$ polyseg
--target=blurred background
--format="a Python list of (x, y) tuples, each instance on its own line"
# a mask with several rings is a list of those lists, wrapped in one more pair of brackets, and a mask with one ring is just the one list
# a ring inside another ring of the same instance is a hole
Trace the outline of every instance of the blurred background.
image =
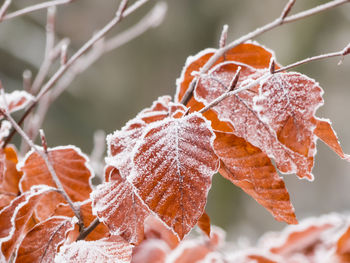
[[(168, 94), (173, 96), (175, 92), (175, 80), (179, 77), (186, 58), (208, 47), (217, 47), (223, 24), (229, 24), (228, 40), (233, 40), (271, 21), (280, 15), (281, 10), (287, 1), (265, 0), (172, 0), (167, 2), (168, 11), (162, 24), (158, 27), (150, 30), (135, 40), (105, 55), (73, 81), (67, 90), (52, 105), (43, 126), (50, 146), (73, 144), (81, 148), (88, 155), (93, 147), (93, 135), (96, 130), (102, 129), (108, 134), (121, 127), (131, 118), (144, 108), (149, 106), (157, 97)], [(350, 42), (350, 5), (348, 4), (306, 19), (280, 27), (257, 38), (257, 41), (275, 51), (278, 61), (284, 65), (318, 54), (341, 50)], [(299, 219), (336, 211), (345, 212), (350, 210), (350, 164), (342, 160), (320, 141), (314, 169), (315, 181), (311, 183), (297, 178), (293, 174), (284, 177)], [(35, 75), (43, 59), (45, 46), (45, 31), (46, 11), (40, 11), (0, 23), (0, 78), (7, 91), (22, 88), (22, 72), (29, 68)], [(214, 224), (221, 226), (227, 231), (229, 240), (237, 240), (243, 235), (253, 241), (264, 232), (283, 228), (285, 224), (278, 222), (251, 198), (229, 182), (216, 175), (209, 196), (207, 210)], [(350, 57), (346, 57), (342, 65), (337, 66), (339, 58), (325, 60), (311, 63), (295, 69), (317, 80), (325, 91), (325, 105), (318, 111), (317, 116), (330, 118), (346, 153), (350, 153)], [(71, 41), (68, 52), (70, 56), (97, 31), (113, 17), (118, 4), (115, 0), (78, 0), (71, 4), (57, 7), (57, 38), (68, 37)], [(112, 36), (138, 22), (140, 18), (150, 10), (156, 1), (150, 2), (125, 20), (107, 35)], [(297, 1), (292, 13), (324, 3), (329, 1), (314, 0)], [(18, 0), (10, 6), (12, 11), (39, 1), (25, 0)]]

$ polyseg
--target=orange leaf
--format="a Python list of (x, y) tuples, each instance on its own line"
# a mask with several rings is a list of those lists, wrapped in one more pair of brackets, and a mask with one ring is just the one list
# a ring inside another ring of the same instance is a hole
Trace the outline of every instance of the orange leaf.
[(210, 237), (211, 226), (210, 225), (210, 218), (206, 212), (205, 211), (199, 219), (197, 224), (200, 229), (209, 237)]
[(76, 263), (111, 263), (109, 262), (127, 263), (131, 261), (132, 247), (119, 236), (113, 236), (108, 239), (103, 239), (95, 241), (85, 241), (81, 240), (68, 245), (64, 245), (60, 248), (60, 252), (55, 258), (55, 262)]
[(31, 102), (34, 98), (34, 97), (25, 91), (20, 91), (16, 90), (11, 93), (5, 93), (5, 102), (2, 96), (0, 99), (0, 104), (1, 108), (7, 108), (10, 113), (13, 112), (20, 110), (26, 107), (30, 101)]
[(208, 191), (211, 185), (211, 177), (216, 172), (218, 164), (218, 160), (212, 149), (211, 145), (214, 135), (211, 130), (210, 125), (202, 116), (196, 113), (185, 116), (179, 119), (171, 118), (167, 118), (162, 121), (154, 122), (147, 127), (143, 137), (136, 149), (133, 161), (134, 163), (134, 168), (132, 176), (130, 180), (137, 189), (137, 193), (150, 209), (156, 213), (181, 239), (191, 230), (203, 213)]
[[(69, 195), (73, 202), (88, 200), (91, 190), (92, 190), (90, 180), (93, 175), (92, 170), (88, 164), (88, 158), (77, 148), (73, 146), (67, 146), (65, 147), (57, 147), (50, 149), (48, 155), (51, 163), (58, 177), (62, 184), (65, 191)], [(33, 151), (30, 151), (19, 166), (21, 171), (24, 173), (20, 182), (20, 187), (23, 192), (29, 190), (34, 185), (40, 185), (44, 184), (49, 186), (56, 187), (54, 182), (43, 158), (37, 153)], [(48, 215), (52, 214), (59, 203), (63, 202), (62, 198), (56, 199), (57, 195), (52, 194), (52, 198), (47, 197), (43, 202), (42, 206), (46, 207), (45, 211), (41, 211), (42, 215), (38, 217), (45, 220)]]
[(290, 224), (296, 224), (297, 222), (292, 204), (291, 204), (288, 192), (283, 181), (279, 176), (269, 158), (261, 150), (242, 139), (234, 135), (220, 132), (216, 132), (216, 138), (214, 142), (214, 150), (222, 162), (220, 170), (221, 175), (239, 187), (252, 197), (263, 206), (279, 221), (284, 221)]
[(134, 192), (135, 191), (132, 185), (122, 177), (117, 169), (112, 167), (107, 167), (106, 172), (112, 175), (107, 176), (111, 180), (110, 181), (100, 185), (92, 192), (91, 197), (93, 203), (92, 205), (93, 213), (96, 214), (100, 221), (107, 225), (112, 235), (120, 235), (133, 244), (138, 244), (143, 240), (144, 224), (144, 220), (149, 214), (149, 210)]
[(47, 262), (53, 262), (54, 258), (58, 251), (59, 246), (60, 246), (65, 242), (69, 232), (73, 230), (76, 222), (76, 218), (58, 217), (52, 217), (38, 224), (30, 231), (27, 234), (20, 245), (17, 255), (16, 262), (26, 263)]
[(16, 247), (21, 241), (29, 230), (33, 227), (35, 223), (32, 217), (35, 209), (41, 198), (42, 198), (47, 194), (55, 190), (55, 189), (48, 187), (33, 187), (30, 192), (26, 192), (12, 201), (9, 206), (5, 207), (0, 213), (0, 244), (2, 253), (7, 260), (9, 260), (12, 254), (16, 252)]
[(336, 247), (336, 252), (337, 254), (344, 263), (349, 262), (350, 262), (350, 227), (348, 227), (344, 234), (341, 236), (337, 242)]
[(18, 172), (16, 168), (17, 160), (17, 155), (15, 150), (11, 147), (7, 147), (4, 149), (0, 150), (0, 210), (6, 206), (15, 198), (19, 195), (19, 186), (18, 188), (19, 181), (23, 173)]
[(314, 131), (315, 135), (325, 143), (336, 153), (342, 158), (348, 160), (346, 161), (350, 161), (350, 159), (349, 155), (344, 154), (337, 137), (331, 125), (330, 120), (326, 119), (320, 119), (316, 118), (315, 121), (316, 123), (316, 127)]

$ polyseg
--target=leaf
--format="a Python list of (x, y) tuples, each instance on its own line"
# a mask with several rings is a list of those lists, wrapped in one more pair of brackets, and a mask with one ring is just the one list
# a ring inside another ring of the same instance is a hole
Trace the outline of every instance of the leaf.
[(199, 219), (197, 224), (200, 229), (209, 237), (210, 237), (211, 226), (210, 225), (210, 218), (206, 212), (205, 211)]
[[(92, 213), (91, 200), (87, 200), (79, 204), (80, 206), (80, 210), (83, 220), (84, 224), (86, 228), (90, 226), (90, 224), (97, 218)], [(110, 234), (108, 229), (101, 221), (98, 225), (84, 240), (89, 241), (93, 241), (108, 237), (110, 236)], [(57, 216), (74, 217), (74, 213), (71, 208), (68, 204), (59, 204), (55, 210), (54, 215), (52, 216)]]
[(220, 132), (216, 132), (216, 138), (214, 142), (214, 148), (215, 152), (222, 162), (219, 170), (220, 174), (254, 198), (257, 202), (263, 206), (279, 221), (284, 221), (290, 224), (296, 224), (297, 222), (294, 212), (294, 209), (290, 201), (289, 195), (282, 178), (280, 178), (269, 158), (259, 149), (255, 147), (243, 139), (231, 134)]
[(55, 262), (76, 263), (108, 263), (112, 262), (119, 263), (127, 263), (131, 261), (132, 247), (119, 236), (112, 236), (111, 238), (94, 241), (85, 241), (81, 240), (70, 244), (62, 246), (59, 253), (55, 258)]
[(6, 120), (2, 120), (1, 122), (0, 133), (0, 141), (1, 141), (6, 137), (9, 135), (10, 130), (12, 126), (10, 122)]
[(20, 110), (24, 108), (28, 105), (28, 103), (34, 100), (34, 97), (30, 94), (25, 91), (20, 91), (16, 90), (11, 93), (5, 93), (5, 100), (1, 95), (0, 102), (0, 107), (3, 108), (7, 108), (7, 109), (10, 113), (13, 112)]
[(145, 235), (145, 240), (155, 239), (159, 239), (165, 242), (170, 249), (173, 249), (177, 247), (179, 243), (178, 237), (173, 232), (166, 224), (156, 217), (152, 215), (151, 215), (146, 218), (144, 225)]
[(7, 260), (9, 260), (12, 254), (15, 253), (17, 245), (19, 244), (29, 230), (33, 227), (36, 222), (34, 221), (32, 216), (37, 205), (44, 196), (49, 193), (55, 190), (54, 188), (40, 186), (38, 187), (33, 187), (30, 192), (27, 192), (19, 196), (11, 202), (9, 206), (5, 207), (0, 213), (0, 244), (2, 253)]
[[(206, 259), (211, 257), (210, 256), (211, 253), (216, 251), (219, 246), (224, 242), (225, 234), (223, 230), (217, 227), (213, 227), (213, 230), (209, 239), (206, 236), (205, 238), (201, 237), (194, 239), (185, 240), (181, 242), (179, 246), (168, 255), (167, 262), (181, 263), (194, 262), (226, 262), (220, 257), (215, 259), (217, 260), (210, 261)], [(231, 262), (236, 262), (235, 260)]]
[(120, 174), (116, 168), (110, 166), (106, 168), (106, 173), (111, 174), (109, 175), (110, 181), (100, 185), (91, 193), (92, 205), (92, 211), (109, 229), (110, 233), (113, 235), (120, 235), (126, 239), (129, 243), (138, 244), (142, 241), (144, 230), (144, 220), (150, 214), (149, 210), (135, 193), (133, 186), (124, 178)]
[(152, 238), (153, 239), (147, 239), (143, 241), (140, 245), (136, 246), (133, 250), (132, 259), (131, 263), (162, 263), (167, 262), (166, 259), (167, 255), (170, 253), (170, 249), (166, 242), (160, 239), (156, 239)]
[[(63, 147), (56, 147), (48, 150), (48, 155), (51, 163), (57, 175), (62, 184), (64, 189), (73, 202), (88, 200), (91, 190), (92, 190), (90, 181), (93, 176), (93, 172), (88, 163), (88, 158), (79, 149), (74, 146), (67, 146)], [(19, 169), (24, 172), (20, 184), (20, 188), (22, 192), (27, 191), (34, 185), (45, 184), (49, 186), (56, 187), (54, 182), (44, 160), (39, 154), (32, 150), (27, 154), (22, 163), (18, 165)], [(47, 207), (46, 215), (54, 212), (56, 205), (62, 202), (62, 199), (56, 199), (54, 194), (51, 199), (46, 198), (42, 205)], [(42, 218), (48, 217), (43, 215)]]
[(136, 188), (138, 194), (150, 209), (154, 212), (182, 239), (191, 229), (197, 222), (200, 217), (203, 213), (208, 191), (211, 185), (211, 177), (216, 172), (218, 164), (218, 159), (212, 149), (212, 142), (214, 135), (207, 121), (197, 113), (185, 116), (179, 119), (169, 118), (150, 124), (147, 128), (142, 139), (136, 148), (133, 161), (134, 165), (133, 175), (130, 179), (132, 183)]
[(19, 181), (23, 173), (18, 172), (16, 168), (17, 160), (17, 155), (15, 150), (11, 147), (7, 147), (0, 150), (0, 210), (6, 206), (15, 198), (19, 195), (19, 186), (18, 188)]
[(350, 159), (349, 155), (344, 154), (337, 137), (331, 125), (331, 124), (330, 120), (326, 119), (320, 119), (316, 118), (315, 121), (316, 123), (316, 127), (314, 131), (315, 135), (325, 143), (336, 153), (342, 158), (348, 161), (350, 161)]
[(32, 230), (28, 232), (26, 236), (21, 243), (17, 255), (16, 262), (26, 263), (47, 262), (53, 262), (54, 258), (58, 251), (59, 246), (63, 244), (68, 236), (68, 232), (73, 230), (77, 220), (75, 217), (74, 219), (66, 217), (52, 217), (36, 225)]
[(336, 247), (336, 253), (343, 263), (350, 262), (350, 227), (348, 227), (344, 234), (341, 236), (337, 242)]

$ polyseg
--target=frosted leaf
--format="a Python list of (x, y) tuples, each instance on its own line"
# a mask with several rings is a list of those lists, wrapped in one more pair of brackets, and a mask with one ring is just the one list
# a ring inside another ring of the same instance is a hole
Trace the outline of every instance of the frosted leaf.
[(120, 235), (133, 244), (137, 244), (142, 241), (143, 237), (144, 220), (150, 214), (148, 209), (134, 192), (135, 191), (132, 185), (122, 177), (116, 168), (108, 167), (106, 170), (107, 173), (111, 173), (109, 182), (106, 182), (100, 185), (92, 192), (91, 197), (93, 201), (92, 207), (93, 213), (97, 215), (101, 222), (105, 223), (108, 227), (111, 234), (116, 235)]
[(149, 125), (144, 132), (143, 137), (135, 148), (135, 152), (133, 160), (135, 166), (132, 175), (129, 179), (137, 189), (137, 193), (150, 209), (154, 212), (182, 239), (186, 233), (190, 231), (203, 213), (208, 191), (211, 185), (211, 177), (217, 171), (218, 163), (218, 159), (212, 149), (212, 143), (214, 136), (209, 123), (200, 115), (195, 113), (183, 117), (179, 119), (173, 118), (167, 118), (162, 121), (155, 122)]
[[(48, 157), (54, 169), (66, 192), (74, 202), (77, 201), (83, 201), (89, 198), (89, 195), (92, 189), (90, 180), (93, 176), (93, 172), (88, 162), (88, 157), (81, 152), (80, 149), (74, 146), (66, 146), (62, 147), (48, 148)], [(45, 184), (53, 187), (57, 187), (54, 182), (43, 158), (39, 154), (32, 150), (31, 150), (20, 164), (18, 164), (18, 169), (24, 172), (20, 184), (20, 188), (22, 192), (29, 190), (34, 185)], [(56, 199), (52, 199), (51, 202), (58, 204)]]
[(216, 132), (216, 138), (214, 142), (214, 150), (222, 162), (219, 172), (224, 177), (229, 180), (255, 199), (260, 204), (266, 208), (278, 221), (283, 221), (292, 224), (297, 223), (292, 204), (291, 204), (289, 195), (282, 178), (280, 178), (270, 159), (259, 149), (255, 147), (243, 139), (229, 133)]
[(139, 245), (134, 248), (132, 258), (132, 263), (156, 263), (154, 262), (161, 263), (166, 262), (166, 258), (167, 256), (170, 252), (171, 251), (169, 247), (166, 242), (160, 239), (150, 238), (152, 239), (147, 239), (145, 240)]
[(52, 217), (36, 225), (28, 232), (23, 240), (20, 245), (17, 253), (16, 262), (20, 263), (48, 263), (53, 262), (54, 258), (58, 251), (59, 246), (65, 242), (69, 232), (73, 230), (75, 225), (77, 222), (77, 218), (59, 217)]
[[(312, 156), (305, 156), (291, 149), (280, 141), (276, 131), (269, 125), (267, 117), (263, 116), (258, 112), (262, 109), (261, 105), (254, 104), (258, 95), (259, 86), (255, 86), (248, 90), (244, 90), (239, 93), (229, 97), (217, 105), (213, 109), (218, 115), (220, 120), (231, 123), (234, 128), (233, 132), (236, 136), (241, 137), (267, 154), (270, 158), (274, 158), (277, 166), (280, 171), (286, 173), (297, 173), (301, 177), (312, 179), (311, 169), (313, 165), (313, 160)], [(207, 104), (225, 92), (236, 71), (239, 66), (241, 67), (241, 73), (238, 83), (238, 87), (244, 86), (266, 73), (265, 71), (257, 70), (242, 64), (232, 63), (227, 63), (219, 65), (211, 71), (208, 77), (201, 80), (195, 91), (196, 98), (206, 104)], [(270, 94), (274, 94), (273, 89)]]
[(60, 248), (60, 252), (56, 256), (54, 262), (57, 263), (110, 263), (128, 263), (131, 261), (132, 247), (120, 237), (116, 236), (112, 236), (111, 238), (107, 239), (103, 239), (95, 241), (86, 241), (82, 240), (72, 243), (68, 245), (64, 245)]
[(17, 159), (17, 155), (15, 150), (11, 147), (7, 147), (4, 149), (0, 150), (0, 210), (6, 206), (15, 198), (19, 195), (19, 191), (18, 184), (22, 174), (16, 170)]
[[(108, 152), (108, 156), (106, 160), (107, 165), (110, 165), (116, 167), (124, 178), (128, 176), (132, 168), (131, 158), (131, 154), (137, 141), (138, 141), (141, 136), (146, 125), (143, 121), (139, 121), (137, 118), (128, 122), (120, 131), (118, 130), (112, 134), (107, 136)], [(106, 173), (107, 178), (108, 177), (109, 173)], [(105, 180), (108, 181), (108, 178)]]
[(25, 193), (15, 199), (6, 207), (0, 212), (0, 242), (1, 252), (8, 261), (12, 254), (16, 252), (17, 246), (25, 236), (28, 231), (34, 226), (35, 222), (32, 218), (35, 209), (38, 204), (43, 197), (56, 189), (46, 186), (36, 186), (31, 189), (31, 191)]
[[(218, 227), (214, 227), (209, 239), (207, 236), (203, 237), (203, 236), (193, 239), (188, 239), (181, 242), (178, 247), (168, 254), (166, 262), (171, 263), (177, 263), (198, 262), (211, 262), (209, 261), (205, 261), (208, 255), (208, 259), (210, 254), (215, 252), (220, 245), (224, 242), (225, 234), (223, 230)], [(218, 258), (221, 260), (217, 262), (224, 262), (224, 259), (221, 257)]]
[(0, 107), (4, 109), (7, 109), (10, 113), (13, 112), (20, 110), (24, 108), (28, 105), (28, 103), (34, 100), (34, 97), (25, 91), (20, 91), (16, 90), (11, 93), (5, 93), (5, 95), (4, 96), (0, 96)]

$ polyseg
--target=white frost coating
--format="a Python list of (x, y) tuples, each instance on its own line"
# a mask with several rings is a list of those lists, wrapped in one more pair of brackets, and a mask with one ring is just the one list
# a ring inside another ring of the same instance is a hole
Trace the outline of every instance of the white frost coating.
[(3, 138), (7, 137), (9, 134), (9, 132), (12, 126), (10, 122), (6, 120), (4, 120), (1, 122), (0, 135), (0, 141), (4, 139)]
[[(84, 165), (88, 170), (90, 173), (89, 182), (89, 186), (93, 189), (93, 185), (91, 181), (94, 176), (94, 172), (92, 166), (88, 163), (90, 162), (89, 158), (86, 154), (81, 151), (81, 149), (76, 146), (72, 145), (68, 145), (64, 146), (60, 146), (54, 147), (52, 148), (48, 147), (48, 152), (59, 150), (71, 149), (73, 150), (84, 159), (85, 159)], [(36, 152), (33, 148), (31, 150), (27, 152), (23, 159), (18, 162), (16, 166), (17, 170), (21, 171), (30, 155)], [(26, 176), (26, 173), (24, 172), (19, 182), (19, 188), (22, 193), (23, 191), (22, 186), (22, 182)], [(39, 146), (35, 147), (41, 151), (43, 151), (43, 147)]]
[[(322, 217), (311, 217), (300, 221), (298, 225), (290, 225), (285, 228), (282, 232), (273, 232), (267, 233), (261, 237), (257, 245), (265, 249), (270, 249), (274, 247), (282, 246), (286, 243), (288, 238), (292, 233), (305, 231), (307, 229), (312, 226), (321, 227), (327, 224), (331, 224), (330, 229), (325, 230), (324, 229), (320, 235), (322, 240), (329, 242), (331, 237), (334, 236), (334, 231), (342, 233), (344, 232), (343, 230), (349, 225), (350, 221), (348, 217), (335, 213), (330, 214), (321, 216)], [(333, 235), (329, 235), (329, 233), (333, 233)], [(334, 241), (333, 239), (330, 241)]]
[(10, 209), (10, 207), (20, 199), (24, 197), (26, 198), (16, 206), (13, 213), (10, 221), (12, 226), (12, 227), (7, 237), (0, 238), (0, 248), (2, 244), (3, 243), (11, 239), (14, 233), (15, 229), (15, 220), (18, 213), (20, 209), (26, 205), (29, 201), (32, 198), (47, 192), (55, 191), (56, 189), (52, 187), (50, 187), (46, 185), (36, 185), (31, 188), (30, 191), (26, 192), (20, 196), (19, 196), (11, 201), (9, 205), (3, 208), (0, 212), (0, 214), (1, 214), (5, 212), (5, 210)]
[(5, 98), (2, 96), (0, 96), (0, 107), (2, 108), (6, 108), (8, 107), (9, 112), (12, 112), (20, 110), (24, 108), (28, 105), (28, 103), (34, 100), (34, 97), (30, 94), (25, 91), (22, 91), (16, 90), (11, 93), (5, 93)]
[(185, 64), (182, 69), (180, 77), (176, 79), (176, 88), (175, 99), (174, 97), (175, 102), (179, 103), (179, 94), (181, 87), (181, 83), (184, 81), (185, 73), (190, 64), (197, 60), (201, 57), (207, 54), (216, 52), (217, 49), (212, 48), (208, 48), (201, 51), (195, 55), (191, 56), (189, 56), (186, 60)]
[(123, 263), (129, 263), (131, 259), (132, 246), (121, 240), (111, 241), (104, 239), (94, 241), (87, 241), (81, 240), (61, 247), (59, 252), (56, 256), (54, 262), (57, 263)]
[[(277, 135), (273, 128), (268, 124), (265, 116), (261, 118), (261, 116), (254, 110), (259, 109), (254, 102), (256, 94), (256, 87), (252, 87), (253, 92), (250, 90), (243, 90), (239, 93), (229, 97), (212, 108), (218, 115), (219, 120), (231, 123), (234, 128), (234, 134), (245, 139), (250, 143), (259, 148), (271, 158), (275, 159), (277, 166), (282, 173), (295, 173), (302, 174), (305, 179), (313, 180), (313, 176), (308, 169), (310, 165), (310, 160), (306, 157), (292, 150), (278, 140)], [(223, 63), (216, 66), (210, 71), (210, 75), (206, 78), (201, 78), (200, 82), (197, 86), (194, 93), (195, 98), (206, 105), (227, 91), (224, 87), (229, 85), (235, 73), (225, 70), (220, 70), (220, 67), (228, 65)], [(240, 87), (250, 84), (266, 75), (266, 70), (256, 70), (240, 64), (242, 69), (237, 86)], [(232, 62), (230, 64), (237, 64)]]
[[(209, 122), (198, 113), (194, 113), (178, 119), (168, 118), (148, 125), (143, 133), (143, 138), (137, 142), (132, 154), (134, 163), (134, 168), (131, 175), (127, 178), (137, 189), (137, 193), (149, 207), (154, 199), (159, 200), (159, 203), (154, 207), (149, 208), (158, 214), (157, 207), (167, 206), (167, 199), (175, 195), (179, 195), (178, 202), (171, 204), (178, 213), (175, 217), (180, 217), (183, 226), (186, 231), (180, 231), (182, 235), (187, 233), (193, 226), (193, 222), (199, 218), (203, 211), (207, 195), (211, 185), (211, 177), (217, 171), (219, 164), (218, 160), (213, 152), (211, 147), (215, 137)], [(174, 227), (175, 219), (165, 214), (157, 215), (169, 226)], [(198, 202), (197, 211), (188, 210), (184, 200), (188, 200), (188, 202)], [(148, 192), (147, 185), (156, 181), (158, 182), (151, 192)], [(144, 184), (140, 182), (144, 180)]]

